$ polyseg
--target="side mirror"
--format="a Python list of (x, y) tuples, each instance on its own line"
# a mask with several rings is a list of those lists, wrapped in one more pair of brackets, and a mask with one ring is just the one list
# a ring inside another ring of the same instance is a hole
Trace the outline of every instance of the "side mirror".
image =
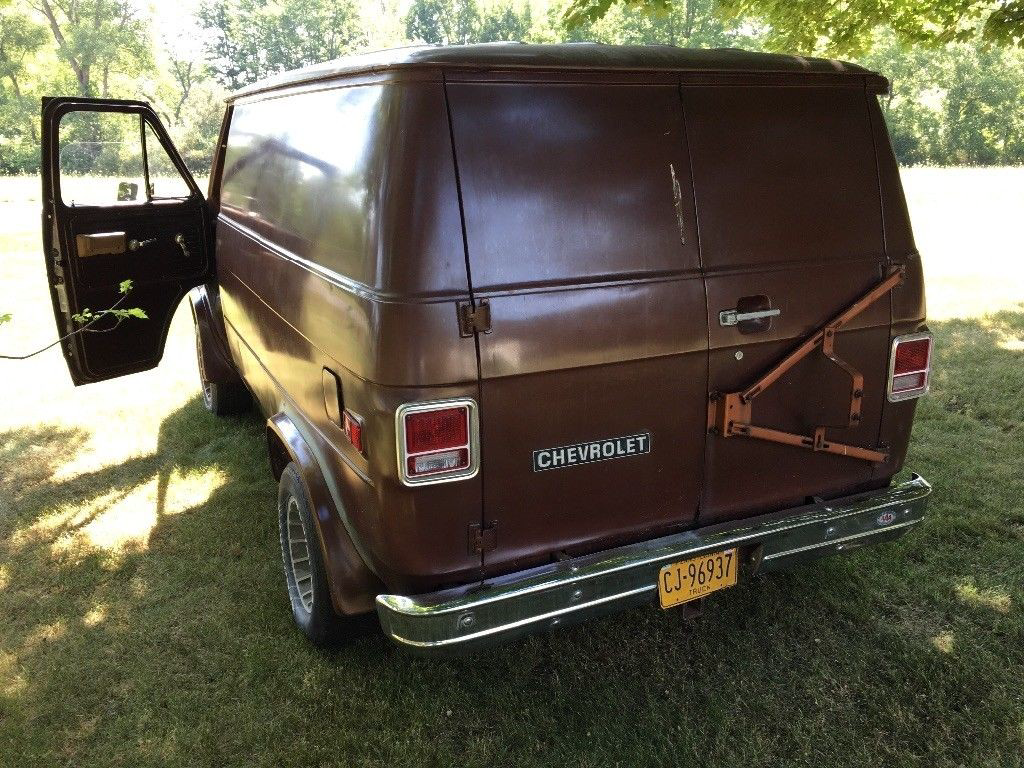
[(137, 200), (139, 186), (137, 183), (129, 182), (121, 182), (118, 184), (117, 195), (117, 202), (133, 201)]

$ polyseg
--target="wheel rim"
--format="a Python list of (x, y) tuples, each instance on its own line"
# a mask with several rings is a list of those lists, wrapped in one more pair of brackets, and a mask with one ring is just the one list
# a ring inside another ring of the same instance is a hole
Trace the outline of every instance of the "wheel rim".
[(313, 605), (313, 577), (310, 559), (310, 553), (305, 529), (299, 510), (298, 503), (294, 496), (288, 499), (286, 522), (288, 551), (291, 567), (292, 576), (300, 604), (306, 612), (311, 612)]
[(213, 383), (206, 379), (201, 348), (201, 337), (197, 326), (196, 331), (196, 348), (198, 369), (201, 385), (202, 395), (205, 407), (209, 410), (212, 410), (213, 400)]
[(205, 406), (209, 409), (212, 409), (213, 399), (213, 384), (210, 382), (202, 381), (202, 394)]

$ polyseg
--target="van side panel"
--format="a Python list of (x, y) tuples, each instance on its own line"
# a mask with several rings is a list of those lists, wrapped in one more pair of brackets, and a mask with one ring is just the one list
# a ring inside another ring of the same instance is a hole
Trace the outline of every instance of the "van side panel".
[[(883, 214), (886, 251), (890, 263), (904, 265), (906, 269), (906, 280), (892, 292), (892, 336), (918, 332), (925, 329), (926, 307), (922, 259), (916, 248), (898, 167), (877, 97), (869, 93), (866, 97), (874, 134)], [(902, 468), (910, 440), (917, 399), (912, 399), (892, 403), (885, 401), (879, 439), (890, 447), (890, 460), (876, 468), (876, 477), (889, 478)]]
[[(696, 513), (704, 444), (707, 337), (704, 300), (682, 116), (675, 77), (652, 75), (618, 83), (585, 82), (565, 74), (498, 82), (447, 81), (474, 296), (490, 303), (493, 331), (479, 336), (485, 519), (497, 522), (496, 549), (484, 555), (487, 572), (511, 569), (628, 540), (638, 540), (692, 524)], [(593, 461), (593, 442), (649, 435), (648, 452)], [(533, 454), (576, 444), (574, 452)]]
[[(848, 86), (816, 87), (805, 84), (683, 86), (682, 95), (691, 152), (702, 258), (706, 272), (710, 336), (709, 393), (742, 391), (816, 329), (882, 280), (887, 267), (872, 132), (861, 83), (850, 79)], [(846, 374), (817, 351), (754, 400), (753, 424), (809, 436), (818, 425), (836, 425), (827, 435), (834, 440), (872, 448), (876, 445), (884, 400), (890, 318), (888, 298), (874, 304), (839, 333), (835, 352), (866, 377), (861, 423), (848, 428), (851, 382)], [(708, 524), (800, 504), (811, 495), (828, 497), (853, 492), (874, 478), (870, 462), (752, 439), (713, 436), (708, 439), (707, 466), (699, 523)], [(721, 324), (719, 312), (745, 306), (781, 310), (768, 326), (755, 330)]]
[[(226, 153), (218, 224), (218, 271), (226, 324), (234, 359), (268, 416), (285, 409), (300, 414), (309, 434), (304, 435), (335, 497), (335, 507), (368, 565), (392, 589), (422, 591), (469, 580), (479, 573), (480, 561), (467, 547), (467, 526), (480, 520), (481, 489), (479, 478), (412, 491), (398, 481), (393, 410), (400, 401), (478, 395), (475, 345), (459, 336), (455, 301), (469, 298), (456, 189), (442, 84), (421, 79), (415, 82), (378, 82), (287, 94), (236, 103)], [(324, 367), (340, 379), (343, 406), (364, 419), (364, 456), (347, 441), (341, 425), (328, 418), (324, 397)]]

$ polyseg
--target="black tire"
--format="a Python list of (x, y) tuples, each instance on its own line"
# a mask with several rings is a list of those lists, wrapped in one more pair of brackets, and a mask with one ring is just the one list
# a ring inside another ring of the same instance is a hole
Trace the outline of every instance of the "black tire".
[(226, 416), (239, 414), (247, 412), (251, 407), (251, 396), (246, 387), (240, 383), (220, 383), (201, 380), (202, 396), (204, 407), (210, 412), (218, 416)]
[(322, 648), (334, 647), (364, 633), (367, 627), (367, 618), (362, 616), (338, 616), (333, 606), (317, 531), (312, 516), (312, 506), (300, 477), (296, 464), (292, 462), (287, 465), (280, 479), (278, 502), (280, 538), (283, 564), (288, 594), (295, 623), (312, 644)]
[(245, 413), (251, 408), (252, 400), (250, 393), (241, 381), (229, 382), (215, 382), (207, 379), (203, 363), (202, 340), (200, 331), (197, 324), (195, 338), (202, 398), (204, 406), (208, 411), (218, 416), (224, 416)]

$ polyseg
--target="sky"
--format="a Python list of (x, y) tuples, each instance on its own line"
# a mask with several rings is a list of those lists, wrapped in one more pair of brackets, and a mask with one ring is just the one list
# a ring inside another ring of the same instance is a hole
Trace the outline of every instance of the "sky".
[(153, 22), (154, 34), (158, 41), (165, 42), (175, 50), (182, 59), (186, 53), (199, 58), (202, 53), (202, 33), (194, 19), (201, 0), (137, 0), (140, 11), (150, 16)]

